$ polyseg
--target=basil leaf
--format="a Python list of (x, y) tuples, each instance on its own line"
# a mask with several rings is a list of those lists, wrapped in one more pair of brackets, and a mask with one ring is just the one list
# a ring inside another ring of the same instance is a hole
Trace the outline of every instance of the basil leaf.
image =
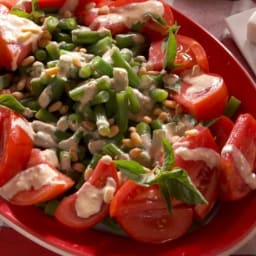
[(124, 169), (128, 170), (130, 173), (137, 174), (144, 174), (146, 173), (144, 167), (142, 165), (135, 161), (131, 160), (114, 160), (114, 164), (115, 164), (117, 168)]
[(173, 27), (172, 27), (170, 28), (169, 29), (169, 33), (167, 42), (166, 47), (166, 51), (164, 59), (163, 68), (166, 69), (172, 69), (174, 67), (174, 63), (176, 55), (177, 47), (176, 37), (175, 36)]
[(164, 26), (168, 24), (167, 23), (166, 21), (163, 17), (159, 16), (156, 16), (151, 13), (146, 13), (145, 12), (144, 17), (148, 17), (152, 19), (153, 22), (154, 20), (154, 22)]
[(26, 109), (15, 97), (10, 94), (1, 94), (0, 97), (0, 105), (2, 105), (11, 109), (17, 112), (23, 114)]
[(161, 169), (163, 171), (170, 171), (170, 170), (174, 163), (174, 153), (172, 147), (172, 146), (166, 139), (162, 139), (163, 146), (164, 152), (164, 160), (163, 165)]

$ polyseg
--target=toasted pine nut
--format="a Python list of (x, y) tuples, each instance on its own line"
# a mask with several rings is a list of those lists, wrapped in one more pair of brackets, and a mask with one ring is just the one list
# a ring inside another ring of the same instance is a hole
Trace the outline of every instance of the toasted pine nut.
[(164, 122), (168, 120), (168, 113), (163, 111), (159, 114), (158, 119), (163, 122)]
[(138, 148), (134, 148), (130, 150), (129, 153), (130, 157), (134, 159), (135, 159), (141, 154), (142, 150), (143, 149)]
[(80, 124), (82, 124), (83, 128), (87, 129), (85, 130), (93, 131), (96, 127), (95, 123), (88, 121), (84, 121)]
[(77, 162), (78, 161), (78, 157), (77, 152), (75, 148), (71, 147), (69, 150), (70, 156), (71, 156), (71, 160), (74, 162)]
[(162, 103), (164, 103), (164, 107), (165, 106), (168, 108), (174, 109), (176, 107), (177, 103), (175, 101), (171, 100), (166, 100)]
[(101, 15), (108, 14), (110, 11), (108, 6), (104, 6), (98, 9), (98, 14)]
[(136, 128), (132, 126), (130, 127), (129, 128), (129, 132), (136, 132)]
[(84, 180), (88, 180), (94, 170), (92, 169), (94, 168), (87, 168), (84, 173)]
[(66, 114), (68, 112), (69, 108), (69, 106), (67, 105), (62, 105), (62, 106), (59, 112), (61, 112), (59, 113), (63, 115)]
[(45, 75), (46, 73), (49, 77), (50, 76), (54, 75), (59, 74), (60, 70), (59, 67), (55, 66), (55, 67), (45, 69), (44, 73), (45, 71)]
[(128, 138), (124, 139), (123, 138), (122, 142), (124, 146), (131, 148), (134, 146), (132, 140), (130, 139), (126, 139)]
[(16, 88), (18, 91), (22, 91), (25, 87), (26, 85), (27, 79), (28, 78), (24, 77), (22, 78), (18, 81), (18, 82), (16, 86)]
[(20, 100), (24, 98), (24, 94), (22, 92), (16, 91), (11, 94), (18, 100)]
[(181, 105), (177, 104), (175, 110), (176, 115), (177, 114), (181, 114), (183, 111)]
[(48, 107), (48, 111), (51, 112), (55, 112), (60, 110), (62, 106), (62, 102), (61, 101), (57, 101), (55, 102)]
[(21, 66), (27, 66), (31, 64), (35, 61), (35, 57), (33, 56), (29, 56), (27, 57), (21, 62)]
[(75, 163), (72, 165), (72, 169), (76, 171), (81, 173), (82, 172), (86, 169), (85, 168), (84, 164), (83, 164), (79, 162), (76, 163)]
[(148, 116), (144, 116), (142, 120), (146, 123), (149, 124), (152, 122), (152, 118)]
[(162, 109), (160, 108), (155, 108), (153, 112), (154, 115), (158, 116), (162, 111)]
[(79, 58), (78, 57), (74, 57), (72, 60), (72, 63), (74, 66), (79, 68), (82, 67), (82, 64)]
[(142, 144), (142, 140), (140, 136), (137, 132), (132, 132), (130, 136), (133, 144), (136, 146), (138, 146)]
[(81, 48), (80, 47), (79, 52), (86, 53), (87, 51), (87, 49), (85, 48)]
[(196, 129), (191, 129), (186, 131), (185, 130), (185, 135), (194, 136), (198, 135), (199, 131)]

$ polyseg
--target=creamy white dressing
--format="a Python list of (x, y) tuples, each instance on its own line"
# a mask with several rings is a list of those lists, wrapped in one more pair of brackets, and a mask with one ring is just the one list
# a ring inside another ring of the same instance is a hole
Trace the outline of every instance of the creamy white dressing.
[(145, 14), (149, 13), (154, 16), (158, 17), (162, 17), (164, 13), (164, 8), (162, 3), (158, 1), (144, 1), (146, 2), (141, 2), (128, 4), (122, 7), (115, 8), (111, 9), (110, 13), (105, 15), (99, 15), (92, 24), (92, 28), (93, 27), (98, 23), (102, 23), (104, 24), (111, 23), (115, 20), (115, 23), (123, 23), (129, 28), (133, 26), (134, 24), (142, 22), (146, 19)]
[(116, 183), (114, 179), (110, 177), (108, 177), (106, 183), (106, 185), (102, 188), (101, 189), (97, 188), (89, 183), (90, 182), (85, 182), (83, 186), (81, 188), (77, 193), (77, 197), (75, 203), (75, 208), (77, 215), (78, 216), (82, 218), (87, 218), (93, 215), (98, 213), (101, 209), (103, 203), (109, 204), (111, 201), (113, 197), (116, 190)]
[(65, 11), (69, 11), (74, 12), (76, 9), (78, 5), (79, 1), (80, 0), (66, 0), (65, 3), (60, 10), (60, 13), (64, 13)]
[(225, 145), (222, 150), (221, 155), (230, 154), (231, 154), (232, 157), (236, 168), (247, 185), (252, 189), (256, 189), (256, 174), (251, 171), (253, 171), (252, 168), (247, 160), (240, 150), (236, 147), (234, 145), (228, 144), (229, 145)]
[(57, 146), (57, 144), (54, 137), (48, 133), (47, 132), (39, 131), (36, 133), (35, 133), (33, 138), (34, 140), (34, 144), (35, 146), (45, 148), (45, 149), (50, 148), (56, 148)]
[(58, 167), (59, 167), (59, 162), (58, 157), (56, 151), (57, 150), (49, 149), (44, 149), (46, 150), (42, 150), (41, 153), (42, 155), (47, 161), (48, 162), (51, 164), (53, 165), (51, 166)]
[(218, 87), (222, 82), (222, 78), (220, 77), (210, 75), (206, 74), (198, 74), (200, 75), (193, 76), (189, 75), (184, 77), (183, 80), (189, 84), (191, 84), (191, 86), (187, 88), (186, 93), (188, 95), (199, 93), (200, 93), (204, 90), (210, 90), (212, 91), (218, 88)]
[(54, 179), (58, 176), (56, 175), (58, 175), (56, 171), (47, 164), (40, 164), (35, 166), (34, 166), (27, 169), (19, 173), (0, 188), (0, 194), (4, 199), (9, 200), (14, 197), (17, 193), (24, 191), (28, 191), (34, 189), (36, 190), (41, 188), (42, 186), (52, 184), (57, 182), (61, 182)]
[(32, 128), (30, 123), (26, 120), (25, 120), (22, 118), (16, 118), (12, 123), (12, 127), (19, 126), (31, 139), (32, 141), (34, 137), (34, 132)]
[(203, 147), (194, 148), (192, 149), (185, 147), (179, 147), (174, 150), (175, 154), (179, 156), (183, 159), (187, 161), (202, 161), (211, 169), (216, 168), (214, 167), (219, 167), (220, 163), (220, 156), (217, 152), (212, 149)]
[(97, 84), (95, 80), (93, 80), (89, 82), (85, 85), (85, 91), (83, 95), (80, 100), (81, 104), (81, 105), (85, 105), (86, 104), (91, 100), (93, 99), (97, 92)]

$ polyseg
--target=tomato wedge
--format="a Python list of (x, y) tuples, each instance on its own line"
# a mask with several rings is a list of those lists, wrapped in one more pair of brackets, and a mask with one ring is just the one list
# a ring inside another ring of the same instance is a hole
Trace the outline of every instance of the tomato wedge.
[(222, 115), (210, 126), (210, 129), (219, 148), (221, 150), (225, 144), (233, 128), (234, 124), (234, 123), (231, 119), (226, 116)]
[(25, 119), (8, 108), (0, 107), (0, 162), (0, 186), (4, 184), (13, 177), (19, 172), (25, 168), (30, 156), (31, 151), (32, 147), (32, 140), (26, 129), (29, 129), (28, 123)]
[(196, 205), (194, 208), (195, 218), (201, 220), (210, 212), (214, 205), (218, 197), (219, 193), (219, 175), (220, 157), (217, 146), (211, 133), (208, 128), (198, 125), (195, 129), (196, 132), (185, 136), (181, 138), (178, 142), (173, 144), (175, 155), (175, 166), (178, 166), (184, 169), (189, 175), (191, 179), (195, 185), (200, 191), (204, 196), (209, 203), (205, 205)]
[[(85, 229), (93, 226), (100, 222), (103, 218), (107, 216), (109, 211), (109, 203), (104, 202), (102, 197), (100, 200), (100, 205), (98, 210), (96, 213), (90, 214), (86, 217), (79, 217), (76, 210), (76, 202), (78, 199), (79, 194), (84, 192), (86, 193), (88, 188), (91, 189), (93, 185), (93, 190), (96, 189), (103, 189), (106, 185), (109, 178), (113, 179), (115, 182), (117, 188), (118, 186), (118, 182), (117, 171), (112, 161), (107, 160), (103, 158), (101, 158), (98, 163), (95, 169), (90, 177), (78, 191), (74, 194), (63, 199), (57, 208), (55, 212), (55, 216), (58, 221), (64, 225), (71, 228), (76, 229)], [(89, 209), (94, 206), (88, 204), (85, 206)], [(89, 191), (88, 194), (92, 192)]]
[(125, 182), (117, 192), (111, 203), (110, 210), (110, 215), (116, 218), (118, 222), (127, 233), (130, 236), (138, 241), (152, 243), (162, 243), (171, 240), (173, 240), (185, 234), (188, 230), (192, 222), (193, 214), (193, 210), (183, 204), (173, 205), (173, 211), (171, 215), (167, 209), (166, 204), (159, 191), (159, 189), (156, 185), (148, 187), (140, 186), (129, 180)]
[[(208, 59), (205, 51), (201, 44), (189, 37), (182, 35), (177, 34), (176, 36), (177, 44), (177, 48), (175, 60), (174, 64), (177, 66), (173, 71), (175, 73), (180, 73), (185, 70), (191, 68), (195, 65), (198, 65), (203, 71), (208, 72), (209, 68), (208, 63)], [(147, 69), (159, 71), (163, 69), (163, 61), (165, 57), (165, 51), (164, 42), (165, 38), (161, 38), (156, 40), (152, 40), (149, 50), (149, 56), (147, 65)]]
[[(74, 182), (68, 177), (60, 172), (50, 163), (48, 161), (43, 155), (39, 149), (32, 149), (29, 161), (25, 169), (20, 172), (1, 187), (0, 188), (0, 195), (7, 200), (12, 204), (25, 206), (32, 205), (47, 201), (57, 197), (73, 186)], [(42, 179), (46, 179), (45, 183), (41, 183)], [(39, 174), (45, 172), (43, 171), (48, 170), (43, 174)], [(50, 182), (47, 181), (50, 178)], [(22, 184), (26, 184), (25, 186)]]
[(223, 199), (229, 201), (238, 200), (244, 197), (249, 194), (252, 189), (256, 187), (256, 183), (255, 178), (252, 173), (255, 169), (256, 153), (256, 120), (249, 114), (243, 114), (238, 117), (235, 123), (230, 135), (225, 145), (222, 150), (221, 155), (221, 195)]
[(183, 108), (187, 112), (196, 117), (197, 120), (209, 120), (213, 118), (219, 117), (223, 112), (227, 103), (228, 99), (228, 91), (225, 83), (223, 79), (220, 75), (211, 73), (205, 73), (193, 74), (193, 71), (190, 71), (183, 74), (182, 79), (181, 85), (180, 92), (170, 92), (170, 97), (177, 101)]
[[(9, 70), (15, 70), (22, 61), (32, 50), (32, 45), (37, 42), (41, 34), (42, 29), (33, 22), (27, 19), (16, 16), (10, 14), (6, 12), (7, 7), (0, 4), (0, 14), (1, 12), (0, 21), (1, 30), (0, 33), (0, 53), (1, 57), (0, 62), (0, 68), (5, 68)], [(34, 32), (25, 32), (22, 30), (28, 27), (32, 27)], [(19, 24), (18, 29), (17, 24)]]

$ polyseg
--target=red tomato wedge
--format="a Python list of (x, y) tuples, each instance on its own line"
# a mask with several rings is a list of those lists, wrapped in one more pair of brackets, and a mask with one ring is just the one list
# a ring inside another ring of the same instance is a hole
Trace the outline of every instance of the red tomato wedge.
[[(51, 182), (45, 183), (36, 188), (33, 186), (27, 185), (30, 187), (23, 190), (17, 190), (17, 193), (10, 198), (3, 197), (7, 200), (13, 204), (26, 206), (27, 205), (32, 205), (47, 201), (57, 197), (62, 194), (74, 185), (74, 182), (68, 177), (57, 170), (44, 156), (42, 152), (38, 149), (32, 149), (29, 161), (28, 162), (26, 168), (21, 171), (15, 176), (1, 187), (0, 190), (4, 191), (8, 191), (12, 187), (11, 183), (19, 184), (19, 182), (24, 183), (26, 179), (30, 181), (36, 180), (36, 175), (40, 175), (39, 172), (43, 170), (49, 170), (45, 175), (52, 177)], [(39, 177), (43, 177), (43, 175)], [(14, 186), (17, 187), (17, 185)]]
[(10, 9), (16, 5), (18, 1), (19, 0), (0, 0), (0, 5), (4, 5), (9, 9)]
[(13, 177), (19, 172), (25, 168), (30, 156), (31, 151), (32, 147), (32, 139), (24, 128), (27, 127), (28, 129), (28, 124), (25, 119), (8, 108), (0, 107), (0, 140), (1, 144), (0, 149), (1, 153), (0, 160), (0, 186), (4, 184)]
[(188, 71), (181, 79), (181, 85), (180, 92), (171, 92), (170, 97), (177, 101), (183, 108), (185, 112), (187, 112), (194, 116), (198, 120), (209, 120), (213, 118), (219, 117), (223, 112), (227, 103), (228, 99), (228, 91), (225, 83), (223, 79), (220, 75), (216, 74), (208, 73), (201, 73), (193, 75), (193, 71)]
[(129, 180), (123, 184), (114, 197), (111, 203), (110, 210), (110, 215), (116, 218), (118, 222), (127, 233), (130, 236), (138, 241), (152, 243), (161, 243), (178, 238), (186, 233), (192, 223), (193, 211), (191, 208), (187, 207), (183, 204), (173, 205), (173, 211), (171, 215), (167, 209), (166, 204), (159, 191), (159, 189), (156, 185), (148, 187), (140, 186)]
[(221, 195), (224, 200), (232, 201), (240, 199), (248, 195), (251, 190), (250, 185), (255, 188), (255, 177), (251, 174), (255, 171), (256, 151), (256, 120), (249, 114), (243, 114), (238, 117), (235, 123), (234, 127), (225, 145), (222, 150), (221, 155)]
[[(0, 35), (0, 53), (1, 57), (0, 62), (0, 68), (5, 68), (9, 70), (15, 70), (25, 57), (32, 51), (32, 47), (33, 43), (36, 43), (40, 36), (41, 32), (41, 28), (31, 21), (14, 15), (8, 14), (5, 6), (0, 4), (0, 14), (1, 12), (0, 21), (1, 28)], [(37, 28), (38, 32), (34, 32), (28, 35), (22, 29), (27, 27), (33, 25), (33, 29)], [(17, 22), (19, 25), (19, 30), (17, 33)]]
[(195, 218), (200, 220), (204, 218), (210, 211), (213, 207), (216, 201), (219, 194), (219, 186), (218, 184), (219, 176), (220, 156), (218, 152), (218, 148), (208, 128), (198, 125), (196, 128), (197, 133), (185, 136), (181, 138), (178, 142), (173, 144), (175, 155), (175, 166), (178, 166), (184, 169), (189, 175), (191, 179), (195, 185), (204, 196), (209, 203), (205, 205), (196, 205), (194, 208), (195, 214)]
[[(198, 65), (203, 71), (207, 72), (209, 69), (208, 63), (208, 59), (205, 51), (203, 47), (198, 42), (193, 39), (189, 37), (177, 34), (176, 36), (177, 44), (177, 50), (174, 64), (177, 66), (173, 71), (175, 73), (180, 73), (185, 70), (191, 68), (195, 65)], [(165, 57), (165, 52), (164, 39), (158, 39), (152, 41), (149, 50), (149, 56), (147, 65), (147, 69), (159, 71), (163, 69), (163, 61)]]
[[(79, 8), (76, 13), (80, 20), (82, 19), (84, 24), (90, 27), (95, 30), (103, 27), (111, 30), (113, 36), (118, 33), (124, 33), (130, 30), (130, 26), (135, 25), (143, 15), (148, 12), (142, 13), (143, 9), (141, 7), (143, 3), (148, 1), (142, 0), (137, 0), (130, 2), (128, 1), (118, 0), (116, 1), (97, 1), (95, 6), (99, 7), (105, 5), (110, 6), (110, 13), (106, 14), (99, 14), (97, 8), (87, 11), (79, 11)], [(142, 26), (141, 31), (150, 37), (167, 35), (168, 31), (168, 26), (174, 24), (174, 19), (172, 11), (169, 5), (163, 1), (159, 0), (163, 7), (165, 13), (161, 16), (166, 22), (166, 24), (161, 24), (157, 22), (153, 19), (149, 17), (144, 22)], [(133, 20), (133, 24), (127, 25), (123, 19), (126, 15), (123, 14), (129, 12), (133, 3), (137, 3), (136, 7), (141, 15), (139, 17), (135, 18), (131, 16)], [(127, 8), (124, 13), (123, 8)]]
[[(91, 187), (91, 185), (97, 189), (102, 189), (106, 184), (108, 178), (112, 178), (115, 182), (118, 188), (118, 182), (117, 171), (112, 161), (107, 161), (103, 158), (101, 158), (98, 163), (95, 169), (90, 177), (78, 191), (74, 194), (63, 199), (60, 203), (55, 212), (55, 216), (58, 221), (64, 225), (71, 228), (76, 229), (84, 229), (89, 228), (95, 225), (101, 221), (105, 217), (106, 217), (109, 211), (109, 203), (105, 203), (102, 198), (102, 200), (100, 208), (98, 212), (85, 218), (78, 216), (76, 210), (75, 205), (78, 198), (79, 193), (86, 192), (87, 186)], [(91, 207), (89, 204), (85, 207)]]
[(222, 148), (225, 144), (233, 128), (234, 124), (234, 123), (231, 119), (226, 116), (222, 115), (210, 126), (210, 129), (219, 148), (221, 150)]

